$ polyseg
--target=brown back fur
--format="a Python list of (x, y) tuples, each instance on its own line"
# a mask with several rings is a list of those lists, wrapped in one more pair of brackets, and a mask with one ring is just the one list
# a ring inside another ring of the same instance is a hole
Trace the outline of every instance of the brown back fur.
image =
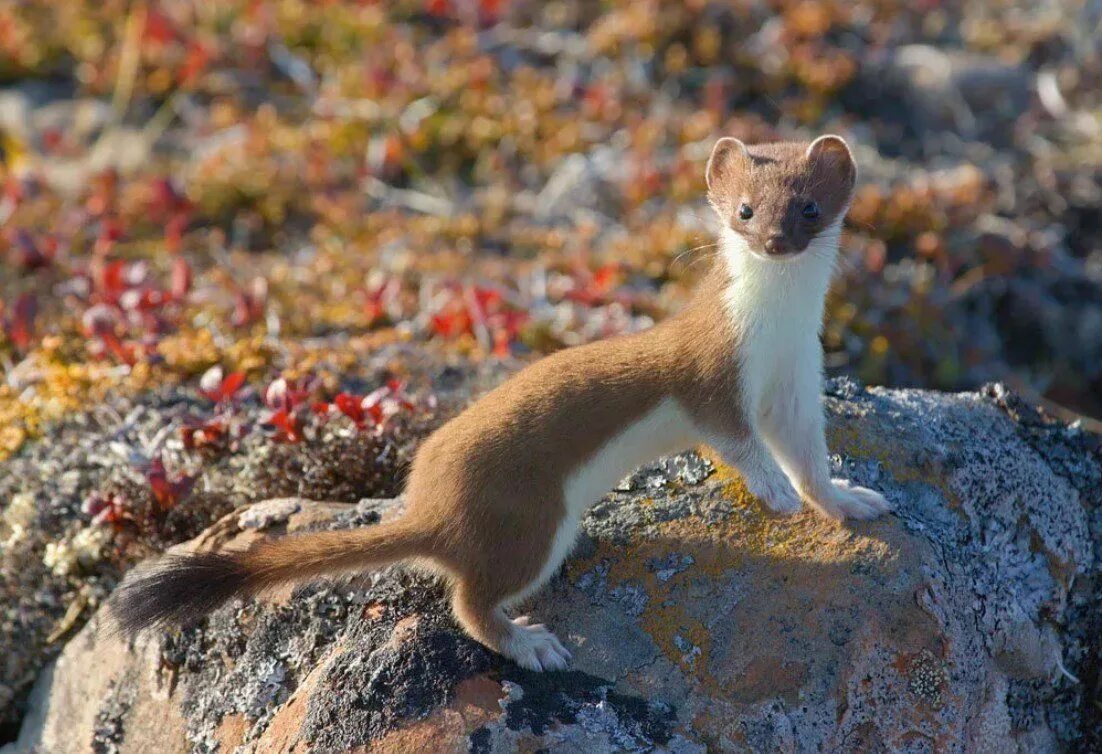
[[(234, 594), (249, 594), (279, 583), (407, 559), (429, 560), (456, 583), (456, 614), (472, 634), (496, 648), (505, 629), (498, 605), (533, 583), (548, 558), (558, 524), (566, 514), (563, 487), (568, 475), (620, 432), (668, 398), (674, 398), (704, 432), (738, 439), (748, 432), (739, 397), (738, 363), (739, 335), (722, 302), (731, 277), (726, 264), (716, 260), (685, 311), (647, 331), (560, 351), (521, 371), (428, 437), (416, 455), (406, 489), (407, 511), (399, 521), (350, 532), (301, 535), (265, 542), (244, 553), (169, 557), (132, 575), (111, 600), (123, 626), (133, 631), (167, 621), (176, 622), (207, 611)], [(807, 247), (808, 239), (844, 211), (854, 176), (839, 168), (844, 142), (827, 136), (809, 166), (806, 144), (778, 144), (753, 147), (718, 148), (709, 164), (709, 198), (719, 214), (753, 244), (781, 232), (795, 248)], [(797, 216), (810, 196), (822, 205), (822, 220), (813, 224)], [(741, 201), (755, 203), (754, 222), (742, 222), (733, 214)]]

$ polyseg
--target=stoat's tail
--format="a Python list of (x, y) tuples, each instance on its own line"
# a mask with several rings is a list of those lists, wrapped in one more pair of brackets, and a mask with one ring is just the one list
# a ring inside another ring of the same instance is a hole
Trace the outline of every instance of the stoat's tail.
[(253, 595), (267, 588), (283, 583), (305, 581), (318, 576), (368, 568), (426, 554), (425, 536), (400, 520), (353, 530), (295, 535), (262, 542), (243, 552), (176, 554), (166, 555), (149, 565), (140, 567), (127, 577), (111, 597), (111, 609), (124, 633), (133, 634), (146, 628), (182, 624), (207, 614), (235, 596)]

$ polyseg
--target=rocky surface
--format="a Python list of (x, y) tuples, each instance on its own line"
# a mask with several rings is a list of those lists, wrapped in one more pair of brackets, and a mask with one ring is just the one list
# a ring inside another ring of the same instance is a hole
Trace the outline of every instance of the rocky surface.
[[(352, 503), (363, 497), (393, 495), (400, 491), (402, 470), (416, 441), (446, 416), (508, 371), (507, 362), (449, 365), (423, 348), (380, 348), (362, 362), (364, 377), (344, 377), (343, 389), (363, 392), (386, 378), (388, 365), (400, 360), (420, 395), (432, 396), (438, 407), (430, 413), (412, 412), (381, 431), (360, 431), (346, 420), (305, 427), (301, 443), (278, 443), (262, 424), (267, 412), (255, 387), (245, 390), (229, 415), (226, 441), (216, 446), (188, 449), (182, 430), (212, 412), (211, 402), (193, 388), (169, 386), (134, 397), (113, 394), (87, 411), (75, 413), (50, 428), (46, 437), (0, 463), (0, 745), (14, 739), (30, 687), (44, 666), (95, 611), (125, 571), (138, 560), (194, 537), (225, 513), (267, 498), (292, 495)], [(190, 478), (189, 491), (170, 505), (159, 505), (148, 475), (152, 458), (162, 459), (170, 479)], [(90, 503), (115, 501), (119, 515), (106, 522)]]
[[(843, 527), (807, 512), (790, 519), (770, 518), (730, 472), (693, 453), (666, 460), (629, 477), (585, 518), (583, 536), (563, 571), (525, 610), (551, 625), (570, 647), (576, 660), (570, 672), (532, 675), (465, 639), (450, 619), (440, 584), (400, 567), (233, 604), (191, 628), (126, 644), (111, 635), (108, 618), (97, 613), (37, 683), (15, 752), (162, 752), (513, 751), (1046, 752), (1094, 750), (1102, 742), (1097, 700), (1102, 532), (1102, 467), (1096, 438), (1046, 420), (1000, 388), (960, 395), (881, 390), (835, 382), (828, 400), (836, 470), (886, 492), (897, 513), (880, 521)], [(400, 500), (365, 500), (354, 506), (294, 499), (265, 502), (226, 516), (187, 547), (241, 547), (265, 533), (370, 524), (400, 511)]]

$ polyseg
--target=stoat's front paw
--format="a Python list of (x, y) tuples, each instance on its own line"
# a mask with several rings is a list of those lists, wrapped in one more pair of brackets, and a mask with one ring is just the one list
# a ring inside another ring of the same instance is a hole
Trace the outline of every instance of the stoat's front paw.
[(771, 511), (784, 515), (791, 515), (797, 513), (802, 505), (802, 500), (786, 476), (779, 474), (772, 477), (746, 478), (746, 483), (748, 491), (763, 502)]
[(510, 636), (501, 652), (524, 668), (535, 671), (564, 670), (572, 659), (571, 654), (554, 634), (541, 624), (532, 624), (527, 616), (522, 616), (512, 620), (510, 628)]
[(811, 502), (828, 516), (838, 519), (873, 519), (892, 509), (883, 495), (873, 490), (855, 485), (845, 479), (833, 479), (831, 487), (822, 494), (813, 497)]

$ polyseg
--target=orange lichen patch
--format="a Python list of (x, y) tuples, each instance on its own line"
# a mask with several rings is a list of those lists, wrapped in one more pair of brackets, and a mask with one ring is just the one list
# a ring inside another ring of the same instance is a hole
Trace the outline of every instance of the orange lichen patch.
[(343, 644), (337, 643), (316, 665), (272, 719), (257, 743), (257, 751), (285, 754), (309, 751), (309, 745), (298, 736), (308, 710), (309, 701), (325, 677), (331, 663), (335, 659), (343, 652)]
[(385, 614), (386, 610), (385, 606), (381, 603), (375, 603), (365, 606), (362, 615), (363, 618), (368, 621), (374, 621), (380, 619)]
[(460, 683), (456, 688), (453, 698), (447, 706), (424, 719), (411, 722), (371, 745), (371, 752), (391, 752), (395, 754), (416, 751), (456, 753), (466, 752), (469, 733), (501, 716), (500, 700), (504, 697), (502, 685), (486, 676), (476, 676)]
[(698, 620), (687, 615), (680, 605), (658, 605), (647, 609), (641, 618), (641, 624), (666, 656), (680, 667), (688, 675), (695, 677), (707, 685), (715, 688), (715, 681), (708, 672), (707, 668), (710, 651), (711, 637), (706, 627)]
[(216, 737), (223, 751), (232, 751), (237, 747), (244, 743), (245, 736), (251, 726), (243, 714), (230, 714), (222, 718), (215, 732)]
[[(601, 540), (592, 556), (574, 561), (567, 568), (573, 580), (600, 563), (608, 567), (606, 578), (610, 589), (628, 583), (639, 585), (649, 597), (639, 622), (669, 660), (700, 682), (718, 688), (722, 682), (711, 676), (712, 633), (670, 595), (702, 578), (718, 584), (733, 569), (751, 568), (767, 560), (778, 573), (778, 578), (797, 587), (801, 594), (816, 594), (816, 582), (832, 573), (843, 574), (869, 568), (885, 571), (898, 567), (898, 544), (886, 535), (888, 523), (866, 524), (876, 536), (865, 536), (809, 510), (792, 517), (771, 517), (746, 489), (736, 472), (717, 463), (714, 481), (718, 481), (736, 512), (718, 523), (691, 516), (654, 525), (654, 534), (625, 546)], [(692, 554), (693, 565), (660, 581), (648, 564), (666, 558), (672, 551)], [(791, 683), (798, 683), (798, 668), (792, 668)], [(818, 626), (802, 626), (799, 630), (814, 631)]]
[(736, 683), (724, 683), (724, 688), (732, 701), (739, 702), (754, 703), (761, 699), (779, 695), (795, 701), (795, 696), (807, 678), (809, 669), (806, 663), (780, 655), (763, 655), (752, 659), (744, 668)]
[(456, 688), (453, 700), (448, 707), (462, 711), (466, 709), (477, 709), (489, 711), (500, 711), (499, 703), (503, 696), (501, 684), (486, 676), (475, 676), (460, 683)]
[(423, 720), (412, 722), (408, 726), (392, 732), (373, 744), (370, 751), (382, 754), (403, 754), (420, 751), (427, 752), (431, 751), (443, 754), (459, 754), (468, 750), (466, 737), (469, 732), (461, 716), (445, 709)]
[[(704, 743), (708, 751), (714, 751), (723, 750), (733, 744), (746, 746), (747, 742), (745, 728), (732, 722), (739, 719), (727, 709), (708, 709), (695, 715), (688, 727), (694, 736)], [(751, 749), (736, 749), (740, 751), (748, 751)]]
[[(715, 469), (712, 479), (723, 484), (723, 497), (733, 505), (736, 513), (718, 524), (706, 524), (700, 519), (688, 518), (671, 521), (661, 527), (663, 535), (669, 534), (692, 544), (698, 568), (715, 577), (731, 566), (731, 550), (735, 549), (747, 555), (767, 555), (772, 558), (834, 563), (861, 559), (890, 560), (893, 556), (891, 549), (879, 538), (860, 535), (837, 521), (826, 518), (806, 506), (800, 513), (790, 517), (773, 515), (748, 491), (742, 478), (736, 471), (712, 458)], [(711, 544), (711, 548), (705, 548), (698, 554), (696, 547)], [(883, 524), (874, 522), (871, 526), (876, 532)]]

